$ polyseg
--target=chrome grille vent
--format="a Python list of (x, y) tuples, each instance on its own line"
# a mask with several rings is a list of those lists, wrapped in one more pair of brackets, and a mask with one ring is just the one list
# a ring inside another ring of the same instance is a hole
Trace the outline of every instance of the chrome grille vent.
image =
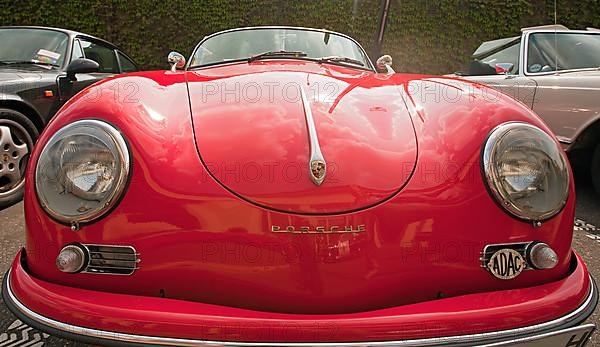
[(84, 244), (83, 246), (88, 250), (89, 260), (87, 267), (82, 271), (86, 273), (109, 274), (130, 275), (139, 268), (139, 264), (140, 260), (139, 255), (133, 247), (129, 246), (122, 246), (94, 245)]

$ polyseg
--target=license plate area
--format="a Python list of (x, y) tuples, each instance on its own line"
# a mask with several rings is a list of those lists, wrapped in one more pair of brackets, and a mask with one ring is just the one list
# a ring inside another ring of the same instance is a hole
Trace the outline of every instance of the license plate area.
[(489, 344), (483, 345), (489, 347), (520, 346), (537, 347), (548, 347), (552, 346), (561, 347), (582, 347), (586, 345), (595, 330), (595, 326), (592, 324), (587, 324), (557, 331), (524, 338), (520, 338), (510, 341)]

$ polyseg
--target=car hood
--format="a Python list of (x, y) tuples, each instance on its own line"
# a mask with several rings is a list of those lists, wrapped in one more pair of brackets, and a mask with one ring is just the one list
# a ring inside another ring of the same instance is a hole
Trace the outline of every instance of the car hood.
[[(189, 72), (187, 77), (196, 143), (200, 156), (210, 176), (231, 192), (252, 203), (274, 210), (303, 214), (336, 214), (365, 208), (384, 201), (399, 191), (411, 176), (417, 157), (416, 135), (410, 116), (396, 86), (372, 72), (315, 63), (270, 62), (238, 64)], [(311, 144), (316, 138), (327, 167), (324, 181), (318, 186), (310, 176)], [(310, 136), (309, 126), (314, 123), (315, 136)], [(313, 121), (306, 114), (312, 114)]]
[(11, 68), (0, 68), (0, 82), (8, 82), (26, 80), (37, 80), (42, 79), (42, 75), (37, 72), (19, 69)]

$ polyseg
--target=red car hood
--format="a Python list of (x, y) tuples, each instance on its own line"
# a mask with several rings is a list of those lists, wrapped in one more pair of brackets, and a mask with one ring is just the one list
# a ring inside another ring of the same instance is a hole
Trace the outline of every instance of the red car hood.
[[(409, 114), (396, 86), (370, 72), (313, 63), (264, 61), (238, 64), (189, 72), (187, 76), (196, 142), (200, 156), (211, 176), (204, 179), (214, 179), (231, 192), (252, 203), (275, 210), (305, 214), (332, 214), (362, 209), (384, 201), (399, 191), (410, 177), (415, 165), (417, 154), (416, 136)], [(319, 146), (327, 165), (324, 181), (319, 185), (312, 182), (310, 172), (311, 148), (307, 116), (308, 112), (312, 113)], [(300, 93), (306, 94), (304, 103)]]

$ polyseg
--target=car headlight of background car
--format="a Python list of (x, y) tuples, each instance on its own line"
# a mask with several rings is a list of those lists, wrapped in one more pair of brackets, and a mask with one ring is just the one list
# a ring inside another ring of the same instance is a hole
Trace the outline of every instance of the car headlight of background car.
[(516, 122), (509, 122), (496, 127), (490, 134), (483, 148), (483, 169), (487, 184), (492, 195), (509, 213), (521, 219), (529, 221), (540, 221), (550, 218), (560, 212), (565, 205), (569, 192), (569, 170), (562, 150), (550, 135), (535, 126), (526, 123)]
[(90, 222), (100, 217), (111, 209), (124, 192), (130, 169), (130, 156), (125, 140), (119, 131), (107, 123), (97, 120), (82, 120), (67, 125), (55, 133), (44, 147), (37, 163), (35, 174), (35, 186), (40, 203), (47, 213), (60, 222), (69, 223)]

